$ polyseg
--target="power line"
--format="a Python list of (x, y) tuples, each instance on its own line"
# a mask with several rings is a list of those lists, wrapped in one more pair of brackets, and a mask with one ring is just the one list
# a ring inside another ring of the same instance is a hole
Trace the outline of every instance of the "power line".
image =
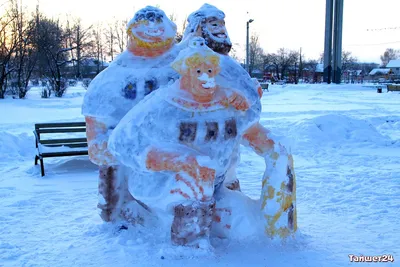
[(400, 41), (395, 41), (393, 42), (378, 43), (372, 44), (355, 44), (345, 45), (348, 46), (371, 46), (380, 45), (393, 44), (400, 43)]
[(380, 31), (395, 30), (400, 30), (400, 26), (395, 26), (397, 27), (391, 27), (379, 28), (371, 29), (367, 29), (367, 31)]

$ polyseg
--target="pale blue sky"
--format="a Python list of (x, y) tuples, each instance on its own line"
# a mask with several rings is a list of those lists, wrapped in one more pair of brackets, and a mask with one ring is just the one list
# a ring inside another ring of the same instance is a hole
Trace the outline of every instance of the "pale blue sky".
[[(249, 31), (258, 33), (261, 45), (266, 52), (275, 52), (278, 48), (299, 49), (301, 46), (306, 57), (317, 59), (323, 51), (324, 40), (325, 6), (325, 0), (249, 0), (242, 1), (236, 0), (214, 0), (208, 2), (223, 10), (226, 15), (226, 24), (231, 40), (236, 46), (239, 56), (243, 57), (246, 37), (246, 21), (250, 18), (254, 19)], [(373, 61), (380, 63), (379, 56), (388, 48), (400, 49), (400, 0), (344, 0), (344, 16), (343, 49), (350, 51), (361, 61)], [(200, 0), (111, 0), (107, 1), (101, 0), (39, 0), (42, 12), (52, 16), (59, 16), (66, 13), (81, 17), (84, 23), (90, 24), (100, 21), (107, 21), (114, 17), (131, 19), (135, 11), (147, 5), (158, 5), (168, 14), (175, 13), (179, 30), (185, 17), (207, 1)], [(22, 0), (24, 4), (33, 7), (37, 4), (37, 0)], [(398, 28), (375, 31), (368, 31), (368, 29), (394, 28)]]

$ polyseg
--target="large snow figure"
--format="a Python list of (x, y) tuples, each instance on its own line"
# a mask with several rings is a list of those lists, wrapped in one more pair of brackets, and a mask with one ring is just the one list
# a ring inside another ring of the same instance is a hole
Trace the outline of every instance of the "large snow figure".
[[(225, 13), (212, 5), (208, 4), (205, 4), (197, 10), (191, 13), (188, 18), (188, 24), (185, 30), (183, 40), (192, 38), (194, 36), (199, 36), (204, 38), (208, 47), (209, 47), (215, 52), (219, 53), (223, 67), (220, 73), (216, 78), (219, 84), (232, 88), (236, 88), (246, 95), (252, 110), (259, 114), (261, 111), (261, 105), (258, 93), (253, 81), (245, 70), (234, 60), (228, 56), (232, 46), (228, 33), (225, 26)], [(235, 190), (240, 190), (240, 185), (239, 181), (236, 177), (236, 165), (240, 160), (239, 145), (236, 149), (237, 152), (231, 162), (231, 167), (227, 174), (227, 178), (225, 182), (226, 187)]]
[[(262, 90), (258, 82), (251, 79), (247, 72), (236, 62), (228, 55), (232, 46), (225, 25), (225, 16), (224, 12), (209, 4), (205, 4), (197, 10), (190, 14), (184, 35), (184, 39), (194, 36), (200, 36), (204, 38), (208, 47), (220, 54), (222, 68), (220, 74), (215, 78), (218, 83), (230, 88), (236, 88), (241, 92), (245, 94), (249, 102), (251, 109), (259, 115), (261, 111), (261, 106), (260, 99), (262, 95)], [(282, 232), (272, 227), (278, 219), (279, 210), (270, 218), (271, 212), (266, 204), (267, 200), (271, 198), (271, 190), (269, 186), (269, 182), (268, 175), (264, 175), (263, 179), (261, 196), (262, 204), (261, 210), (265, 215), (266, 221), (265, 232), (272, 237)], [(240, 190), (240, 185), (239, 181), (236, 177), (236, 168), (240, 160), (239, 145), (237, 145), (231, 159), (231, 165), (227, 171), (225, 183), (227, 188)], [(280, 175), (288, 179), (295, 180), (292, 156), (282, 146), (282, 153), (279, 157), (289, 163), (285, 166), (280, 166)], [(293, 182), (291, 197), (290, 202), (292, 204), (290, 216), (291, 224), (296, 230), (297, 222), (295, 199), (295, 182)], [(264, 133), (265, 138), (264, 142), (274, 145), (278, 141), (272, 139), (269, 131), (257, 122), (253, 127), (258, 132)], [(266, 160), (267, 167), (275, 163), (276, 159)], [(287, 210), (286, 204), (280, 207), (280, 209)], [(276, 194), (282, 194), (281, 190), (277, 190)], [(270, 156), (277, 158), (275, 154)]]
[(213, 219), (223, 219), (216, 213), (216, 209), (228, 210), (235, 207), (219, 206), (218, 200), (224, 201), (223, 192), (228, 190), (222, 185), (236, 154), (240, 142), (253, 148), (256, 153), (275, 164), (269, 165), (265, 173), (265, 185), (268, 189), (268, 197), (279, 203), (264, 208), (266, 216), (274, 216), (269, 222), (272, 235), (277, 232), (283, 237), (293, 233), (296, 227), (288, 222), (294, 209), (292, 202), (293, 181), (277, 172), (276, 165), (286, 164), (283, 156), (286, 152), (282, 146), (273, 144), (268, 137), (268, 132), (258, 126), (259, 114), (250, 108), (248, 98), (233, 88), (227, 88), (219, 85), (216, 78), (224, 66), (219, 55), (208, 48), (203, 38), (194, 38), (187, 49), (182, 50), (172, 66), (182, 77), (175, 83), (152, 94), (132, 109), (117, 126), (110, 137), (109, 148), (112, 154), (125, 165), (130, 166), (137, 175), (130, 177), (129, 189), (133, 196), (147, 204), (154, 212), (160, 210), (173, 212), (171, 228), (171, 239), (174, 244), (200, 246), (207, 243)]
[(114, 221), (120, 218), (132, 221), (122, 209), (124, 205), (137, 203), (128, 192), (124, 168), (109, 152), (107, 145), (109, 136), (122, 118), (127, 112), (147, 95), (160, 87), (177, 78), (177, 74), (171, 69), (170, 64), (177, 56), (177, 49), (174, 45), (174, 39), (176, 32), (176, 25), (170, 21), (163, 11), (155, 7), (147, 6), (137, 12), (127, 26), (129, 40), (127, 49), (91, 82), (84, 99), (82, 112), (86, 119), (90, 160), (99, 166), (99, 193), (100, 197), (98, 206), (101, 210), (101, 216), (104, 221)]

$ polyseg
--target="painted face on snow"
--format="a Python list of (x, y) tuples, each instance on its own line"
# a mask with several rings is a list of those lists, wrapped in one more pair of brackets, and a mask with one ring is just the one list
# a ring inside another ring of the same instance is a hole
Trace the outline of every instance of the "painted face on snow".
[(227, 55), (231, 49), (232, 45), (230, 40), (225, 26), (225, 22), (223, 19), (219, 19), (215, 17), (212, 17), (204, 19), (206, 20), (201, 23), (201, 35), (206, 41), (208, 46), (214, 51), (221, 54)]
[(129, 39), (128, 49), (136, 55), (141, 56), (157, 56), (163, 53), (173, 45), (176, 32), (176, 26), (172, 21), (168, 19), (163, 11), (159, 9), (151, 7), (147, 7), (138, 11), (133, 19), (128, 25), (128, 31)]
[(181, 75), (180, 84), (180, 89), (189, 92), (195, 101), (203, 103), (211, 101), (213, 99), (214, 95), (218, 88), (215, 81), (215, 77), (220, 71), (220, 59), (219, 55), (215, 53), (208, 47), (207, 47), (203, 38), (198, 37), (193, 39), (189, 45), (189, 47), (181, 51), (177, 58), (172, 64), (172, 67)]
[(166, 25), (164, 22), (162, 15), (153, 11), (150, 11), (138, 17), (137, 21), (131, 26), (131, 33), (135, 36), (146, 42), (158, 42), (163, 40), (165, 36), (164, 35), (166, 29)]

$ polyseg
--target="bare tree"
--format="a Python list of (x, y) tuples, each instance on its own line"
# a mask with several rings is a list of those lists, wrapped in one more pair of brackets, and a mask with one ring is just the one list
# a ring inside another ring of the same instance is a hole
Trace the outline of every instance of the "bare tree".
[(14, 21), (12, 29), (16, 36), (17, 40), (17, 45), (13, 59), (13, 65), (15, 69), (12, 76), (14, 81), (12, 85), (18, 93), (19, 98), (24, 98), (28, 90), (28, 86), (30, 78), (36, 63), (36, 58), (37, 54), (33, 46), (34, 42), (35, 32), (35, 18), (28, 18), (27, 12), (23, 11), (21, 6), (19, 6), (17, 2), (14, 2), (14, 7), (12, 11), (15, 15), (16, 19)]
[[(183, 38), (183, 35), (185, 31), (187, 22), (187, 16), (188, 18), (187, 14), (182, 22), (182, 26), (181, 30), (177, 30), (176, 37), (175, 35), (175, 40), (178, 44)], [(173, 13), (169, 15), (169, 19), (176, 24), (177, 22), (176, 15), (177, 14)]]
[(107, 54), (111, 59), (112, 62), (114, 60), (115, 46), (115, 36), (116, 36), (115, 32), (115, 28), (113, 24), (111, 23), (109, 23), (105, 29), (104, 32), (105, 42)]
[(67, 21), (67, 27), (66, 32), (68, 43), (67, 47), (74, 47), (70, 51), (71, 56), (71, 60), (75, 70), (75, 77), (79, 79), (82, 78), (82, 67), (83, 61), (91, 56), (90, 53), (93, 46), (93, 42), (91, 34), (92, 34), (92, 26), (86, 27), (83, 26), (81, 21), (79, 18), (74, 20), (74, 24), (70, 27), (69, 25), (69, 21)]
[(400, 50), (396, 50), (392, 48), (387, 48), (383, 55), (380, 56), (380, 58), (382, 62), (382, 66), (386, 66), (389, 62), (391, 60), (397, 59), (400, 58)]
[(255, 69), (261, 69), (263, 65), (263, 60), (264, 52), (259, 43), (259, 38), (258, 34), (253, 33), (250, 39), (249, 48), (249, 65), (248, 63), (249, 69), (249, 74), (251, 75)]
[(38, 31), (37, 46), (41, 52), (41, 56), (46, 58), (47, 64), (46, 72), (49, 79), (50, 84), (55, 94), (55, 96), (60, 97), (64, 94), (66, 87), (65, 81), (62, 75), (62, 69), (64, 65), (72, 61), (68, 59), (68, 53), (76, 47), (65, 47), (67, 35), (58, 20), (49, 19), (42, 17), (38, 26)]
[(304, 70), (308, 70), (309, 73), (312, 74), (312, 77), (307, 77), (307, 79), (311, 78), (313, 82), (317, 82), (317, 67), (320, 61), (321, 60), (316, 60), (312, 59), (304, 62)]
[(274, 53), (270, 53), (266, 55), (265, 54), (263, 61), (263, 68), (264, 70), (268, 69), (270, 70), (274, 69), (274, 71), (276, 75), (277, 78), (280, 79), (280, 67), (279, 62), (278, 55)]
[(349, 70), (353, 70), (355, 67), (358, 60), (357, 59), (357, 58), (353, 56), (351, 52), (347, 51), (343, 51), (342, 54), (342, 74), (347, 71)]
[(114, 27), (115, 37), (118, 49), (118, 52), (121, 53), (126, 49), (128, 37), (127, 35), (126, 26), (128, 22), (128, 20), (126, 19), (124, 20), (115, 20), (114, 23)]
[(302, 54), (302, 50), (300, 47), (299, 54), (299, 62), (298, 73), (298, 77), (301, 79), (303, 79), (304, 64), (303, 59), (304, 59), (304, 55)]
[(96, 59), (96, 74), (100, 73), (100, 71), (105, 67), (103, 66), (104, 60), (104, 47), (102, 29), (101, 24), (97, 24), (93, 30), (93, 34), (92, 35), (94, 39), (93, 54)]
[(15, 71), (11, 63), (12, 57), (16, 50), (18, 45), (18, 37), (15, 31), (11, 30), (16, 20), (18, 19), (16, 15), (12, 10), (14, 4), (11, 2), (10, 6), (6, 8), (5, 12), (1, 15), (0, 20), (0, 98), (4, 98), (5, 93), (7, 85), (7, 79), (11, 72)]
[(280, 48), (277, 52), (277, 65), (278, 63), (280, 70), (280, 75), (282, 80), (285, 76), (286, 72), (290, 66), (294, 66), (298, 59), (298, 52), (285, 49), (286, 48)]

